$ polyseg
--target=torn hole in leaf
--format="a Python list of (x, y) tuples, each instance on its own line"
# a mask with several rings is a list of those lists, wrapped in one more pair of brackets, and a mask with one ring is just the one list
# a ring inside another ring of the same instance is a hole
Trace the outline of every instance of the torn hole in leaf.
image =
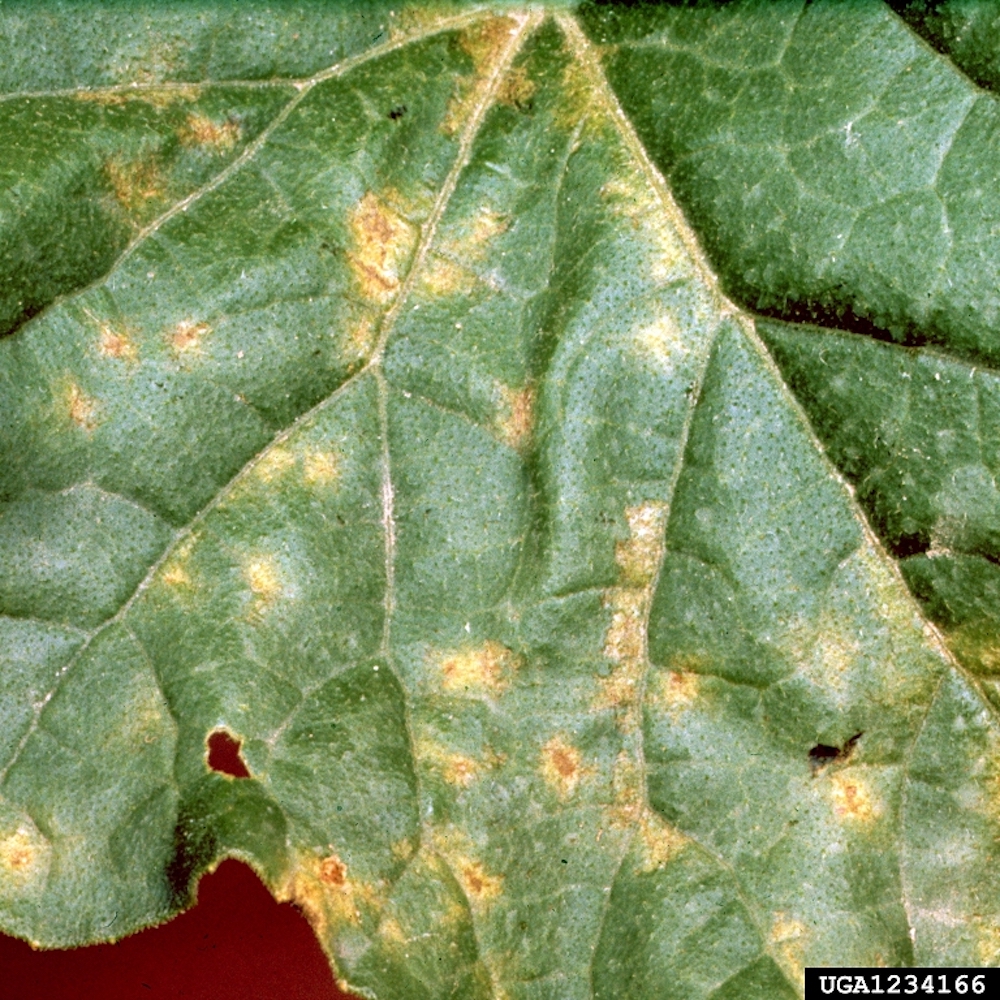
[(820, 743), (811, 748), (808, 753), (809, 761), (813, 774), (817, 774), (828, 764), (832, 762), (846, 762), (850, 757), (856, 744), (864, 733), (858, 732), (850, 738), (840, 747)]
[(216, 729), (209, 734), (206, 740), (207, 750), (207, 763), (211, 770), (237, 778), (247, 778), (251, 776), (241, 753), (242, 742), (226, 729)]

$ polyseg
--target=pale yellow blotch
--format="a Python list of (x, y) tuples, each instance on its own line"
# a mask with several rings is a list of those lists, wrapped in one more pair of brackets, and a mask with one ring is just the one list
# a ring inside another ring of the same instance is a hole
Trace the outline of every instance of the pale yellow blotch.
[(190, 577), (181, 563), (172, 563), (165, 567), (161, 580), (167, 585), (173, 587), (188, 586), (191, 582)]
[(769, 941), (785, 971), (798, 979), (802, 978), (805, 959), (805, 948), (809, 934), (804, 923), (784, 913), (779, 912), (774, 914), (774, 920), (769, 936)]
[(353, 360), (351, 367), (353, 368), (356, 363), (368, 357), (376, 343), (376, 325), (373, 317), (367, 315), (360, 318), (347, 332), (345, 353)]
[(653, 323), (642, 328), (636, 335), (634, 340), (635, 350), (640, 358), (662, 372), (668, 373), (673, 372), (688, 354), (688, 347), (684, 340), (682, 332), (676, 320), (668, 314), (664, 313)]
[(531, 100), (536, 90), (536, 83), (530, 79), (524, 66), (516, 66), (509, 70), (502, 81), (498, 91), (497, 98), (499, 103), (521, 110), (527, 110), (530, 106)]
[(666, 504), (651, 501), (627, 508), (625, 514), (629, 529), (629, 538), (616, 544), (615, 556), (620, 570), (620, 584), (605, 593), (603, 604), (612, 610), (611, 622), (605, 637), (604, 656), (616, 666), (610, 677), (598, 679), (598, 690), (591, 709), (595, 711), (614, 709), (619, 727), (626, 732), (635, 732), (639, 726), (641, 713), (638, 696), (647, 665), (645, 649), (645, 623), (652, 595), (652, 585), (663, 554), (663, 533), (667, 511)]
[(456, 90), (449, 103), (441, 129), (446, 135), (452, 135), (459, 131), (478, 104), (484, 89), (488, 85), (490, 71), (518, 26), (513, 19), (501, 16), (487, 18), (461, 31), (458, 37), (459, 44), (473, 62), (473, 76), (459, 76), (456, 82)]
[(649, 259), (650, 277), (658, 282), (676, 279), (679, 265), (688, 259), (680, 236), (664, 210), (658, 196), (642, 174), (626, 166), (620, 176), (606, 183), (601, 189), (602, 198), (614, 214), (628, 221), (635, 232), (636, 240), (645, 244), (652, 251)]
[(689, 843), (690, 839), (650, 809), (645, 798), (645, 787), (642, 769), (624, 750), (618, 756), (613, 769), (612, 782), (614, 797), (613, 805), (606, 809), (607, 820), (612, 828), (623, 830), (637, 828), (640, 859), (638, 871), (649, 872), (663, 867), (677, 856)]
[(71, 382), (68, 387), (67, 394), (67, 404), (68, 414), (73, 424), (86, 431), (92, 431), (97, 426), (96, 413), (97, 407), (95, 401), (86, 395), (83, 391), (75, 382)]
[(475, 781), (483, 767), (481, 763), (466, 755), (452, 752), (430, 739), (420, 739), (416, 742), (415, 751), (418, 760), (425, 762), (438, 771), (448, 783), (457, 787), (468, 788)]
[(165, 190), (165, 183), (158, 163), (153, 157), (137, 160), (125, 160), (114, 158), (105, 164), (105, 170), (112, 187), (116, 199), (122, 207), (131, 212), (140, 208), (148, 201), (163, 197)]
[(303, 463), (303, 475), (306, 482), (311, 485), (328, 485), (337, 479), (339, 471), (339, 462), (338, 457), (335, 453), (328, 451), (312, 451), (305, 455)]
[(481, 863), (469, 858), (459, 858), (454, 862), (456, 872), (470, 902), (480, 904), (494, 900), (502, 894), (503, 877), (499, 875), (492, 875), (488, 873)]
[(401, 269), (410, 257), (416, 242), (416, 235), (413, 227), (370, 191), (361, 200), (349, 216), (349, 227), (353, 245), (348, 257), (355, 279), (364, 298), (384, 305), (393, 299), (399, 288), (401, 280)]
[(603, 124), (601, 110), (595, 98), (594, 84), (578, 60), (572, 59), (567, 63), (562, 76), (562, 84), (557, 92), (558, 96), (553, 118), (556, 126), (571, 133), (585, 117), (589, 126), (593, 127), (599, 123)]
[(307, 853), (300, 853), (295, 857), (284, 883), (276, 895), (280, 901), (291, 901), (301, 908), (314, 929), (322, 938), (334, 927), (350, 924), (357, 925), (361, 920), (359, 901), (378, 904), (378, 899), (371, 886), (353, 880), (349, 876), (347, 865), (334, 852), (322, 857)]
[(663, 868), (689, 843), (689, 838), (664, 820), (647, 807), (641, 811), (639, 822), (639, 844), (642, 854), (640, 870), (649, 872)]
[(144, 102), (161, 109), (182, 101), (190, 103), (198, 99), (200, 95), (200, 88), (192, 85), (187, 86), (134, 88), (126, 90), (89, 90), (77, 91), (74, 95), (76, 100), (108, 106), (119, 106), (132, 102)]
[(622, 663), (643, 657), (644, 648), (644, 617), (646, 598), (643, 592), (628, 588), (614, 588), (605, 595), (603, 601), (604, 605), (612, 609), (612, 619), (605, 637), (604, 656), (616, 663)]
[(980, 964), (984, 966), (993, 966), (1000, 957), (1000, 927), (995, 923), (989, 923), (978, 920), (971, 921), (974, 931), (976, 942), (976, 951)]
[(469, 294), (475, 286), (476, 278), (474, 274), (465, 268), (444, 257), (434, 256), (425, 264), (420, 276), (420, 290), (426, 297), (433, 298)]
[(89, 316), (97, 323), (99, 336), (98, 347), (102, 356), (121, 360), (134, 361), (137, 355), (136, 348), (127, 331), (123, 329), (115, 329), (110, 323), (98, 319), (87, 311)]
[(393, 856), (399, 860), (407, 861), (413, 855), (414, 847), (412, 840), (404, 838), (393, 842), (389, 847)]
[(254, 469), (254, 475), (261, 481), (269, 483), (288, 471), (296, 465), (296, 456), (287, 448), (279, 445), (272, 448), (261, 457)]
[(453, 693), (462, 692), (500, 694), (509, 686), (511, 677), (519, 665), (517, 656), (508, 648), (490, 639), (481, 646), (438, 655), (436, 661), (441, 674), (443, 690)]
[(638, 587), (645, 587), (651, 584), (662, 557), (664, 544), (663, 535), (667, 512), (667, 505), (659, 502), (647, 502), (626, 509), (625, 513), (630, 533), (629, 539), (616, 545), (616, 560), (621, 568), (623, 584)]
[(866, 823), (870, 822), (881, 814), (881, 804), (874, 797), (867, 783), (863, 779), (841, 772), (830, 779), (830, 793), (835, 814), (841, 819)]
[(202, 341), (212, 330), (208, 323), (187, 319), (179, 322), (167, 335), (171, 347), (176, 354), (188, 356), (201, 353)]
[(578, 787), (582, 774), (582, 756), (579, 750), (559, 734), (546, 742), (541, 751), (541, 772), (547, 784), (556, 791), (560, 798), (565, 799), (571, 797)]
[(503, 441), (511, 447), (519, 450), (524, 448), (530, 440), (534, 423), (534, 413), (535, 393), (531, 387), (514, 390), (502, 385), (500, 389), (501, 403), (501, 414), (498, 420), (498, 430)]
[(211, 147), (218, 151), (227, 151), (232, 149), (241, 138), (241, 127), (237, 121), (228, 119), (219, 124), (201, 113), (192, 113), (187, 116), (185, 123), (178, 131), (178, 137), (182, 145), (193, 146)]
[(49, 870), (51, 859), (51, 846), (30, 820), (25, 820), (12, 831), (0, 837), (0, 899), (5, 893), (5, 888), (22, 891), (43, 882)]
[(386, 917), (380, 923), (378, 927), (378, 934), (384, 944), (397, 948), (404, 946), (407, 942), (407, 938), (403, 929), (398, 920), (392, 917)]
[(251, 591), (257, 599), (258, 608), (271, 605), (282, 595), (283, 588), (275, 559), (269, 557), (258, 557), (248, 561), (244, 566), (243, 575), (249, 586)]
[(697, 700), (700, 684), (700, 678), (698, 674), (684, 671), (667, 671), (659, 675), (654, 696), (657, 705), (668, 711), (674, 711), (689, 707)]

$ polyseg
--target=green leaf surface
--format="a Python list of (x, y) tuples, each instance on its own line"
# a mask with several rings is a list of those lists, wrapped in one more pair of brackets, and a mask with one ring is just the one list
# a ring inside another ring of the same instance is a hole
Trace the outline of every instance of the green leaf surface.
[[(940, 6), (816, 3), (481, 8), (460, 6), (10, 4), (0, 9), (0, 362), (0, 927), (48, 948), (115, 939), (189, 907), (200, 875), (226, 857), (241, 858), (308, 915), (339, 979), (361, 995), (383, 998), (795, 998), (805, 965), (991, 965), (999, 962), (1000, 566), (997, 125), (989, 14), (956, 0)], [(239, 740), (249, 779), (210, 770), (206, 740), (221, 729)]]

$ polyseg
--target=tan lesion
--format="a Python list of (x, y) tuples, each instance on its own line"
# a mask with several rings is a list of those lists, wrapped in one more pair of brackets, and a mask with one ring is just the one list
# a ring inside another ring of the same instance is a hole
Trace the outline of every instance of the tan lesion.
[(324, 940), (332, 930), (345, 925), (358, 925), (362, 922), (363, 911), (378, 912), (386, 905), (375, 885), (353, 876), (347, 863), (333, 849), (323, 853), (304, 851), (295, 852), (284, 880), (275, 894), (280, 901), (291, 901), (301, 908), (316, 932)]
[(88, 309), (84, 309), (89, 319), (97, 326), (98, 338), (98, 349), (101, 356), (118, 360), (135, 361), (138, 353), (129, 331), (121, 324), (114, 324), (110, 321), (99, 318)]
[(15, 827), (0, 835), (0, 899), (4, 894), (4, 889), (10, 889), (21, 892), (43, 884), (50, 868), (52, 848), (49, 842), (29, 819), (26, 818)]

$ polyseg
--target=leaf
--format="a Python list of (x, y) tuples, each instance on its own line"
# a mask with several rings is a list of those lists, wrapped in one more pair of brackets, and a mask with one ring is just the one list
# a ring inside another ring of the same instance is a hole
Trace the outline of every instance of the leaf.
[[(994, 846), (998, 833), (997, 415), (995, 115), (985, 44), (940, 27), (962, 11), (816, 3), (506, 9), (212, 7), (60, 13), (59, 59), (36, 58), (53, 16), (40, 6), (3, 12), (5, 181), (0, 209), (3, 338), (0, 351), (0, 924), (50, 948), (118, 938), (189, 906), (200, 873), (238, 856), (308, 915), (341, 981), (373, 997), (795, 997), (806, 965), (995, 965), (1000, 949)], [(239, 741), (248, 779), (209, 769), (206, 741), (221, 730)]]

